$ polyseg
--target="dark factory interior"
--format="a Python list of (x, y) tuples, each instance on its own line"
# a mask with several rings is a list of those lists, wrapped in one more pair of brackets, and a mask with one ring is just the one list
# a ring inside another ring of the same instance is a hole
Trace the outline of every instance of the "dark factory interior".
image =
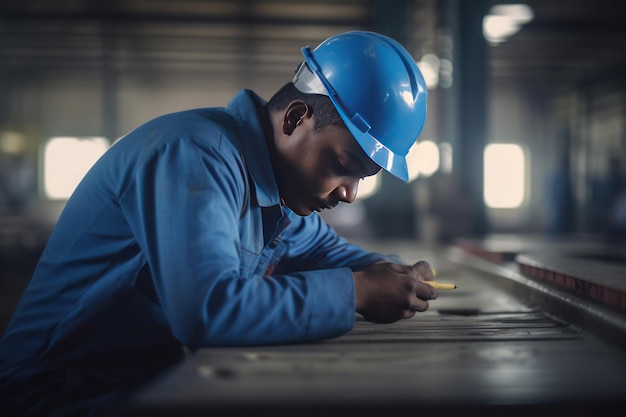
[(302, 59), (301, 48), (316, 46), (329, 37), (348, 31), (375, 31), (399, 41), (415, 59), (428, 87), (428, 110), (425, 127), (408, 154), (410, 180), (405, 183), (384, 170), (361, 181), (356, 201), (317, 214), (342, 237), (368, 250), (397, 255), (410, 264), (425, 259), (437, 270), (437, 280), (456, 283), (456, 290), (442, 290), (426, 312), (389, 324), (374, 324), (357, 314), (353, 330), (329, 340), (292, 344), (203, 347), (134, 392), (123, 416), (236, 416), (253, 413), (278, 416), (427, 414), (435, 416), (498, 415), (586, 416), (626, 406), (626, 17), (618, 0), (317, 0), (3, 0), (0, 4), (0, 334), (6, 329), (61, 213), (78, 182), (101, 155), (131, 130), (158, 116), (188, 109), (225, 106), (242, 89), (250, 89), (266, 100), (292, 78)]

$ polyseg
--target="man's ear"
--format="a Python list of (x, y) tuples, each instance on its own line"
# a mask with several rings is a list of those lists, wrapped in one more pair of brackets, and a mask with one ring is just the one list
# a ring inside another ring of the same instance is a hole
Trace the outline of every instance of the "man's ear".
[(283, 133), (287, 135), (291, 135), (296, 128), (298, 126), (302, 123), (305, 118), (310, 117), (309, 113), (309, 109), (308, 105), (304, 102), (300, 100), (295, 100), (289, 104), (285, 111), (282, 125), (282, 129)]

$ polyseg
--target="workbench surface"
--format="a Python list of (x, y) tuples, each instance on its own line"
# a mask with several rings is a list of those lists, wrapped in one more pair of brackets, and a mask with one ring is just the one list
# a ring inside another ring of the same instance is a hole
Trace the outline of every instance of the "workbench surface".
[(354, 329), (342, 337), (317, 343), (284, 346), (207, 348), (190, 355), (184, 363), (139, 393), (132, 407), (132, 416), (247, 415), (260, 412), (269, 415), (388, 415), (392, 412), (418, 414), (430, 412), (436, 415), (546, 415), (595, 415), (599, 412), (626, 405), (626, 348), (612, 344), (584, 329), (539, 307), (520, 300), (488, 279), (484, 273), (449, 260), (443, 252), (417, 249), (410, 242), (381, 247), (370, 245), (368, 249), (398, 253), (408, 261), (427, 259), (438, 269), (438, 281), (457, 283), (457, 290), (440, 291), (440, 297), (430, 303), (430, 309), (410, 319), (387, 325), (372, 324), (357, 317)]

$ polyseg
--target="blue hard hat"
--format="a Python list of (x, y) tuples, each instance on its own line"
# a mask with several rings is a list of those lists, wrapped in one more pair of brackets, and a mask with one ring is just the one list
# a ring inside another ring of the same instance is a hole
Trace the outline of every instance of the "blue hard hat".
[(423, 77), (415, 61), (402, 45), (390, 38), (374, 32), (354, 31), (330, 37), (313, 50), (308, 46), (301, 49), (305, 58), (293, 81), (296, 88), (305, 93), (325, 94), (330, 98), (348, 129), (368, 156), (381, 167), (402, 180), (408, 181), (406, 155), (424, 127), (426, 116), (427, 88)]

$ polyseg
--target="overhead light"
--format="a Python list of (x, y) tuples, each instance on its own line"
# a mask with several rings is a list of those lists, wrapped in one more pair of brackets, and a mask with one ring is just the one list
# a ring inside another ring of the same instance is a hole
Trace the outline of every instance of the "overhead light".
[(484, 17), (483, 22), (483, 34), (486, 40), (493, 45), (496, 45), (503, 42), (520, 30), (523, 25), (531, 21), (534, 17), (534, 13), (531, 7), (525, 4), (501, 4), (492, 7), (489, 14)]

